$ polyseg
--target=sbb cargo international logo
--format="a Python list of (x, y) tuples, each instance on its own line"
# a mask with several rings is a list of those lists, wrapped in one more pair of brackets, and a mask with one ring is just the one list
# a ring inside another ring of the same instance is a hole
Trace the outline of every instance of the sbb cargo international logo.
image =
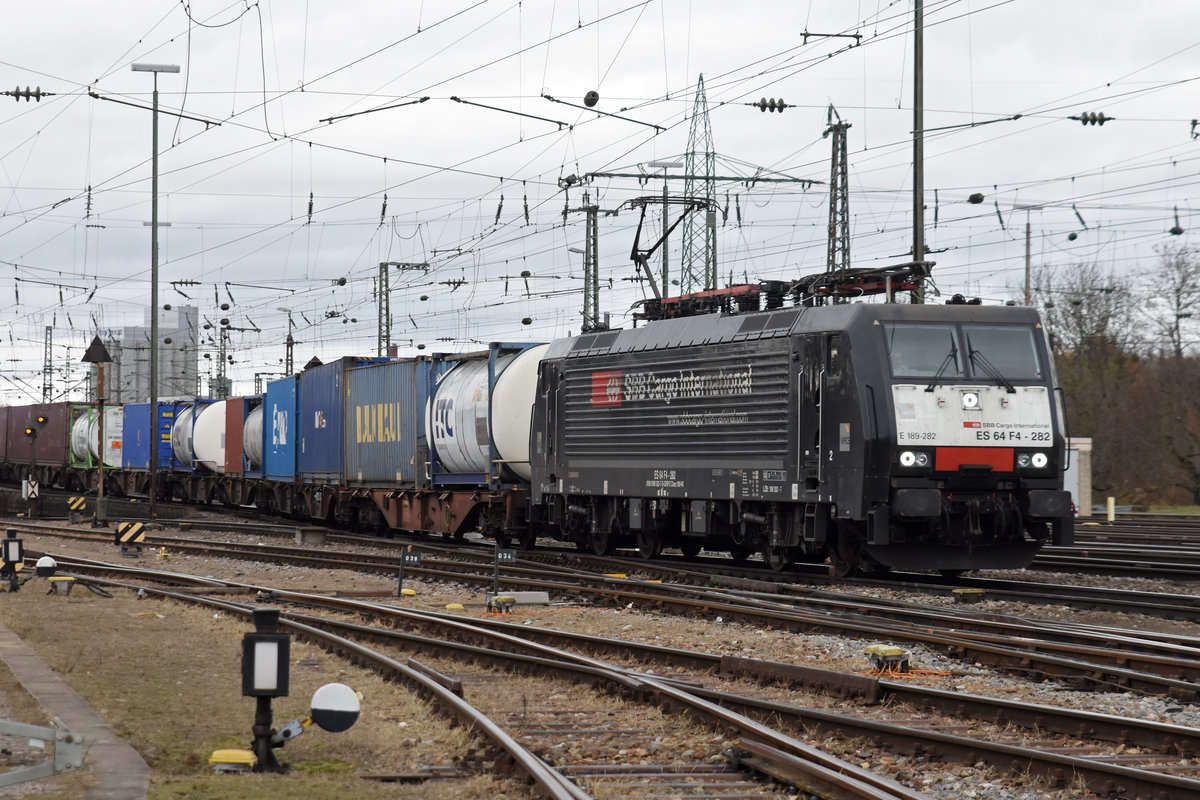
[(622, 372), (607, 371), (593, 373), (592, 378), (591, 405), (595, 407), (613, 407), (620, 406), (622, 402)]

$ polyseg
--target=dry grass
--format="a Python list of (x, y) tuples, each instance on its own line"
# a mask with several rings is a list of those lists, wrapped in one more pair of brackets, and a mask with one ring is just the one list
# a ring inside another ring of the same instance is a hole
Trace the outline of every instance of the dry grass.
[[(290, 696), (273, 701), (276, 727), (306, 715), (314, 689), (333, 680), (347, 684), (364, 694), (359, 722), (347, 732), (333, 735), (314, 727), (276, 753), (290, 769), (287, 775), (214, 776), (207, 759), (215, 749), (250, 746), (255, 701), (240, 693), (240, 650), (242, 635), (252, 629), (248, 621), (170, 602), (136, 598), (129, 592), (106, 599), (77, 589), (69, 597), (46, 596), (43, 583), (35, 580), (19, 593), (0, 595), (0, 621), (20, 636), (130, 742), (143, 754), (153, 771), (149, 797), (156, 800), (191, 798), (208, 800), (390, 798), (491, 798), (528, 796), (489, 776), (416, 784), (377, 783), (361, 775), (413, 771), (424, 765), (448, 764), (471, 748), (466, 731), (453, 727), (407, 689), (300, 642), (293, 641)], [(47, 717), (30, 697), (0, 675), (0, 685), (13, 707), (13, 718), (41, 723)], [(53, 796), (71, 800), (84, 796), (78, 776), (73, 782), (61, 777), (51, 783), (62, 788)]]

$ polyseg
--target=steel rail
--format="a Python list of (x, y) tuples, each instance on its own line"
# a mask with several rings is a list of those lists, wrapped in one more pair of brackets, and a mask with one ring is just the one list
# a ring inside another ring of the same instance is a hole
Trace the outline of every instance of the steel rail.
[[(458, 650), (478, 658), (489, 652), (490, 658), (517, 659), (540, 670), (568, 671), (613, 682), (625, 692), (651, 692), (667, 707), (684, 708), (738, 730), (744, 747), (761, 759), (770, 755), (752, 744), (761, 741), (791, 757), (800, 758), (823, 769), (837, 769), (845, 773), (845, 763), (730, 709), (739, 708), (775, 718), (785, 718), (800, 726), (818, 725), (823, 729), (890, 741), (916, 754), (941, 759), (950, 757), (974, 761), (986, 750), (990, 764), (1016, 764), (1046, 776), (1059, 785), (1065, 785), (1074, 776), (1081, 776), (1093, 790), (1136, 796), (1169, 796), (1173, 798), (1200, 798), (1200, 781), (1187, 778), (1029, 748), (863, 719), (850, 715), (812, 710), (698, 687), (608, 665), (591, 658), (522, 640), (510, 634), (496, 631), (482, 631), (474, 623), (433, 614), (435, 623), (461, 634), (473, 632), (491, 637), (487, 646), (438, 641), (433, 646)], [(277, 598), (308, 604), (316, 602), (344, 609), (358, 608), (375, 614), (386, 612), (409, 619), (420, 620), (426, 613), (337, 598), (325, 598), (301, 592), (275, 591)], [(287, 612), (280, 619), (303, 626), (327, 626), (377, 638), (413, 641), (411, 634)], [(859, 797), (919, 798), (920, 794), (868, 773), (867, 791), (893, 792), (889, 794), (864, 794), (857, 775), (853, 773), (844, 787)], [(496, 645), (530, 648), (532, 654), (498, 652)], [(748, 766), (755, 766), (752, 759), (743, 761)]]
[[(828, 797), (850, 800), (928, 800), (928, 796), (823, 752), (749, 718), (659, 680), (582, 656), (527, 642), (501, 633), (483, 632), (502, 643), (522, 645), (542, 652), (530, 655), (425, 638), (423, 644), (465, 653), (472, 657), (521, 661), (530, 667), (613, 682), (627, 693), (674, 707), (684, 707), (723, 727), (731, 726), (745, 734), (767, 740), (787, 755), (787, 764), (794, 772), (813, 776), (810, 784), (807, 779), (799, 778), (800, 789), (837, 787)], [(453, 710), (462, 723), (477, 726), (494, 743), (510, 755), (552, 800), (587, 800), (590, 796), (505, 733), (503, 729), (425, 671), (416, 669), (320, 627), (340, 629), (375, 638), (414, 641), (399, 632), (291, 612), (280, 614), (280, 625), (334, 649), (350, 653), (419, 685)], [(229, 581), (229, 586), (240, 586), (258, 591), (269, 590), (273, 596), (305, 603), (334, 601), (342, 607), (356, 606), (373, 614), (389, 609), (378, 604), (329, 598)], [(159, 589), (145, 591), (186, 603), (199, 603), (250, 615), (252, 606)], [(441, 619), (442, 624), (461, 633), (474, 627), (458, 620)], [(121, 581), (106, 581), (109, 585), (138, 588)], [(418, 617), (421, 613), (408, 611), (403, 616)], [(839, 779), (830, 780), (830, 773), (840, 773)], [(759, 770), (771, 776), (773, 771)]]
[[(1077, 659), (1005, 644), (1003, 635), (994, 636), (990, 642), (982, 635), (965, 631), (941, 632), (920, 626), (873, 618), (855, 612), (835, 614), (779, 608), (777, 604), (752, 605), (718, 595), (697, 598), (671, 594), (671, 588), (663, 585), (611, 579), (609, 588), (594, 588), (589, 591), (614, 604), (632, 603), (651, 609), (664, 609), (686, 614), (718, 615), (754, 624), (768, 624), (808, 633), (814, 632), (841, 635), (851, 633), (873, 638), (885, 637), (893, 641), (913, 642), (939, 648), (1018, 673), (1041, 677), (1054, 676), (1103, 690), (1126, 690), (1149, 694), (1166, 694), (1182, 700), (1200, 699), (1200, 684), (1189, 681), (1121, 666), (1123, 659), (1115, 654), (1107, 658), (1107, 663)], [(506, 588), (518, 585), (545, 590), (580, 593), (579, 585), (514, 578), (505, 574)], [(490, 585), (492, 576), (459, 574), (454, 579)]]

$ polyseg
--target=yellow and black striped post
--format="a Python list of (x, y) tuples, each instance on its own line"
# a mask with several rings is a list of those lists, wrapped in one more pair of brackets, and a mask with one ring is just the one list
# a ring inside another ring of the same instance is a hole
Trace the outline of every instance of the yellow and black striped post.
[(145, 539), (145, 523), (139, 522), (122, 522), (117, 524), (115, 532), (115, 543), (121, 547), (122, 555), (130, 557), (140, 558), (142, 554), (142, 545)]
[(87, 498), (80, 496), (70, 496), (67, 503), (69, 520), (71, 524), (78, 524), (81, 518), (81, 514), (86, 510), (87, 502)]

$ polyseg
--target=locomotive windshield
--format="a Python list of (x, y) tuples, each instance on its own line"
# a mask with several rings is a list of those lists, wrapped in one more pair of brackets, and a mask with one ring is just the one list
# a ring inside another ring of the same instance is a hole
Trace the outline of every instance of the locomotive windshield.
[(963, 340), (959, 338), (958, 326), (953, 324), (913, 323), (904, 322), (884, 324), (892, 375), (898, 378), (931, 379), (936, 382), (963, 377), (967, 374), (976, 379), (996, 380), (1007, 386), (1009, 381), (1038, 380), (1043, 379), (1043, 368), (1038, 354), (1033, 327), (1017, 325), (962, 325)]
[(1002, 326), (972, 325), (966, 327), (969, 357), (973, 373), (982, 375), (989, 366), (1005, 378), (1012, 380), (1038, 380), (1042, 378), (1042, 369), (1038, 355), (1032, 329), (1026, 326)]
[(956, 331), (954, 325), (901, 323), (885, 325), (889, 355), (893, 376), (904, 377), (931, 378), (935, 376), (946, 377), (961, 377), (963, 367), (956, 341)]

